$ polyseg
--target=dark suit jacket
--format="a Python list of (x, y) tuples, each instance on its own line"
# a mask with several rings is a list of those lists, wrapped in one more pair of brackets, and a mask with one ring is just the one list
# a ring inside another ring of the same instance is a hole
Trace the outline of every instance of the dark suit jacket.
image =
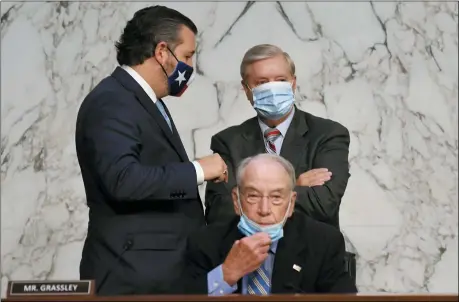
[[(333, 174), (331, 179), (322, 186), (310, 187), (296, 187), (295, 190), (298, 194), (296, 205), (296, 209), (320, 221), (339, 227), (339, 220), (338, 215), (341, 199), (345, 191), (349, 177), (349, 168), (348, 157), (350, 140), (348, 130), (339, 123), (309, 114), (296, 108), (294, 116), (284, 139), (280, 155), (291, 162), (295, 168), (297, 177), (306, 171), (317, 168), (328, 168)], [(206, 219), (208, 224), (228, 219), (235, 216), (231, 195), (231, 190), (236, 184), (235, 171), (239, 162), (245, 158), (266, 152), (263, 138), (257, 117), (254, 117), (239, 125), (230, 127), (213, 136), (211, 142), (211, 148), (215, 153), (219, 153), (228, 166), (229, 178), (228, 183), (217, 183), (208, 182), (206, 189)]]
[[(295, 213), (286, 223), (284, 229), (284, 237), (279, 241), (275, 257), (272, 275), (272, 294), (289, 293), (355, 293), (357, 290), (351, 278), (344, 270), (344, 260), (345, 246), (343, 237), (339, 230), (329, 225), (314, 220), (301, 213)], [(238, 218), (225, 223), (210, 225), (201, 233), (193, 236), (189, 239), (186, 258), (187, 262), (187, 277), (189, 278), (187, 292), (195, 294), (207, 294), (207, 273), (219, 265), (223, 263), (235, 241), (244, 237), (237, 228)], [(292, 268), (296, 264), (302, 268), (299, 272)], [(242, 289), (241, 279), (238, 283), (238, 292)]]
[(85, 188), (89, 214), (88, 234), (84, 245), (80, 267), (80, 279), (95, 279), (99, 294), (129, 294), (168, 293), (172, 291), (172, 280), (178, 276), (183, 268), (183, 258), (188, 234), (206, 223), (197, 187), (196, 173), (193, 165), (189, 160), (175, 126), (172, 133), (157, 107), (135, 80), (121, 68), (117, 68), (111, 75), (100, 82), (84, 100), (78, 114), (76, 129), (76, 148)]

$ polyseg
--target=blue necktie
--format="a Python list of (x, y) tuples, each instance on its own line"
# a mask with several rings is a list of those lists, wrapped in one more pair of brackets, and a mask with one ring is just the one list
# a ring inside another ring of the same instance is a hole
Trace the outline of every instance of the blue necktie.
[(169, 118), (161, 101), (159, 100), (157, 100), (156, 103), (157, 106), (167, 123), (172, 133), (172, 127), (171, 122)]
[(271, 288), (271, 282), (268, 277), (268, 274), (263, 264), (258, 268), (258, 269), (250, 274), (249, 275), (247, 289), (248, 293), (252, 295), (266, 295), (270, 294)]

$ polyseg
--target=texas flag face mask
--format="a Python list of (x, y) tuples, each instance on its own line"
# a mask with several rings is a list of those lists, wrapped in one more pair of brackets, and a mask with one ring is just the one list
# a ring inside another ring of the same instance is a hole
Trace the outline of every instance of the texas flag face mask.
[[(180, 97), (190, 85), (194, 78), (194, 71), (193, 67), (187, 64), (182, 61), (178, 60), (174, 53), (169, 49), (170, 52), (174, 57), (177, 61), (177, 64), (173, 72), (168, 77), (168, 91), (170, 96)], [(163, 67), (163, 70), (167, 76), (166, 72)]]

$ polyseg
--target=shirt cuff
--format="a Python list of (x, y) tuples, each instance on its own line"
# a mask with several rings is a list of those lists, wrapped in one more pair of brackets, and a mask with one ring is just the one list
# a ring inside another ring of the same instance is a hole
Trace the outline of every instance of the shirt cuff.
[(222, 265), (219, 265), (219, 266), (213, 269), (212, 271), (207, 274), (208, 288), (208, 294), (212, 296), (216, 296), (227, 295), (231, 294), (235, 291), (237, 290), (237, 284), (231, 286), (227, 283), (224, 280), (222, 268)]
[(196, 173), (197, 179), (197, 185), (200, 185), (204, 183), (204, 172), (201, 166), (198, 161), (193, 161), (192, 164), (194, 165)]

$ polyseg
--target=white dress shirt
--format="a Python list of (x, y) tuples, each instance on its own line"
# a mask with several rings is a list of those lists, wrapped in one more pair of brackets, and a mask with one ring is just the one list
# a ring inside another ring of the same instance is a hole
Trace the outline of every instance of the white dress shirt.
[[(151, 87), (135, 70), (128, 66), (124, 65), (120, 67), (125, 70), (143, 89), (145, 92), (156, 105), (157, 99), (156, 95)], [(197, 181), (197, 185), (200, 185), (204, 183), (204, 172), (201, 166), (198, 161), (193, 161), (192, 164), (194, 165), (196, 173)]]
[[(276, 127), (275, 128), (279, 130), (281, 134), (280, 135), (274, 142), (274, 144), (276, 148), (276, 152), (279, 156), (280, 154), (284, 138), (290, 125), (294, 115), (295, 110), (294, 106), (288, 117), (281, 123)], [(266, 145), (267, 144), (266, 140), (264, 136), (264, 132), (270, 127), (265, 124), (261, 119), (258, 119), (260, 127), (265, 144)]]

